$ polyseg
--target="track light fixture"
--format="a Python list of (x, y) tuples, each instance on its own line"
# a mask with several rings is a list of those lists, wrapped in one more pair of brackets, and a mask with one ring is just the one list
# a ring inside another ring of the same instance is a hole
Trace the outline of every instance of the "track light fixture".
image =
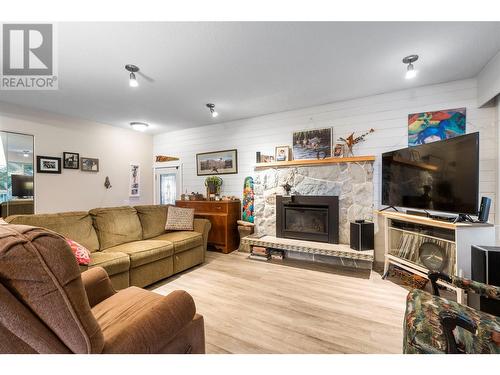
[(417, 61), (419, 57), (418, 55), (410, 55), (405, 57), (402, 61), (404, 64), (408, 64), (406, 73), (405, 78), (407, 79), (411, 79), (415, 77), (417, 73), (417, 72), (414, 67), (413, 63)]
[(149, 126), (147, 123), (141, 122), (130, 122), (130, 125), (134, 130), (144, 132)]
[(125, 67), (126, 70), (130, 72), (130, 74), (129, 83), (130, 87), (138, 87), (139, 85), (135, 75), (139, 70), (140, 69), (136, 66), (132, 64), (127, 64)]
[(218, 112), (216, 111), (215, 110), (215, 104), (209, 103), (205, 105), (207, 106), (205, 107), (209, 108), (210, 112), (212, 117), (215, 118), (218, 116)]

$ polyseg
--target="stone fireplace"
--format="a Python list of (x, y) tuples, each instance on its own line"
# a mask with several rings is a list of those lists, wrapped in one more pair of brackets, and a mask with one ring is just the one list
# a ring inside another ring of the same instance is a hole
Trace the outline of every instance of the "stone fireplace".
[[(292, 186), (291, 195), (298, 196), (338, 196), (338, 243), (343, 244), (349, 244), (349, 222), (359, 219), (373, 220), (374, 199), (373, 182), (373, 163), (368, 161), (363, 162), (344, 162), (335, 164), (277, 168), (271, 168), (256, 170), (254, 178), (255, 206), (255, 225), (256, 232), (262, 235), (277, 236), (276, 226), (277, 216), (276, 203), (278, 195), (286, 195), (283, 185), (288, 184)], [(321, 214), (317, 214), (317, 218), (321, 218)]]
[(302, 196), (298, 195), (286, 196), (276, 195), (276, 236), (279, 238), (287, 238), (320, 242), (333, 243), (339, 243), (339, 201), (337, 196)]

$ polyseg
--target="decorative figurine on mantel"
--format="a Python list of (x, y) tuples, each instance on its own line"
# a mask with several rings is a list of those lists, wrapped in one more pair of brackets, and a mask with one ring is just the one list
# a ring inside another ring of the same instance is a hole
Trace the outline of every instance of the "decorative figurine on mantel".
[(354, 136), (354, 132), (352, 133), (346, 138), (339, 137), (339, 139), (338, 140), (345, 143), (345, 152), (344, 156), (346, 157), (353, 156), (353, 146), (361, 142), (365, 141), (365, 137), (369, 134), (374, 132), (375, 131), (372, 127), (369, 131), (355, 138)]
[(288, 196), (289, 196), (292, 188), (292, 186), (287, 182), (283, 185), (282, 186), (285, 191), (285, 195)]

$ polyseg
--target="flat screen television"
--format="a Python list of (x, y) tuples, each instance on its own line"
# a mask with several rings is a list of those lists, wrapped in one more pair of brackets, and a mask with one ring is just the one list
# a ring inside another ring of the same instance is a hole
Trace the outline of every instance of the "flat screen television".
[(382, 204), (388, 206), (414, 208), (451, 213), (477, 215), (478, 211), (479, 169), (479, 133), (473, 133), (441, 141), (411, 147), (384, 153), (382, 157)]
[(33, 197), (33, 176), (21, 175), (11, 175), (12, 187), (12, 197)]

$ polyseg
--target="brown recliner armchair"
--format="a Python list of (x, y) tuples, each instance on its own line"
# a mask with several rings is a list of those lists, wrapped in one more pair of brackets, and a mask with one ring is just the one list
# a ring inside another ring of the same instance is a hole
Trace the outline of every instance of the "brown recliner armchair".
[(205, 353), (203, 316), (197, 315), (192, 297), (184, 291), (177, 291), (165, 296), (134, 287), (115, 292), (105, 271), (101, 268), (90, 269), (81, 275), (72, 252), (62, 237), (45, 229), (15, 225), (0, 225), (0, 353), (193, 353)]

